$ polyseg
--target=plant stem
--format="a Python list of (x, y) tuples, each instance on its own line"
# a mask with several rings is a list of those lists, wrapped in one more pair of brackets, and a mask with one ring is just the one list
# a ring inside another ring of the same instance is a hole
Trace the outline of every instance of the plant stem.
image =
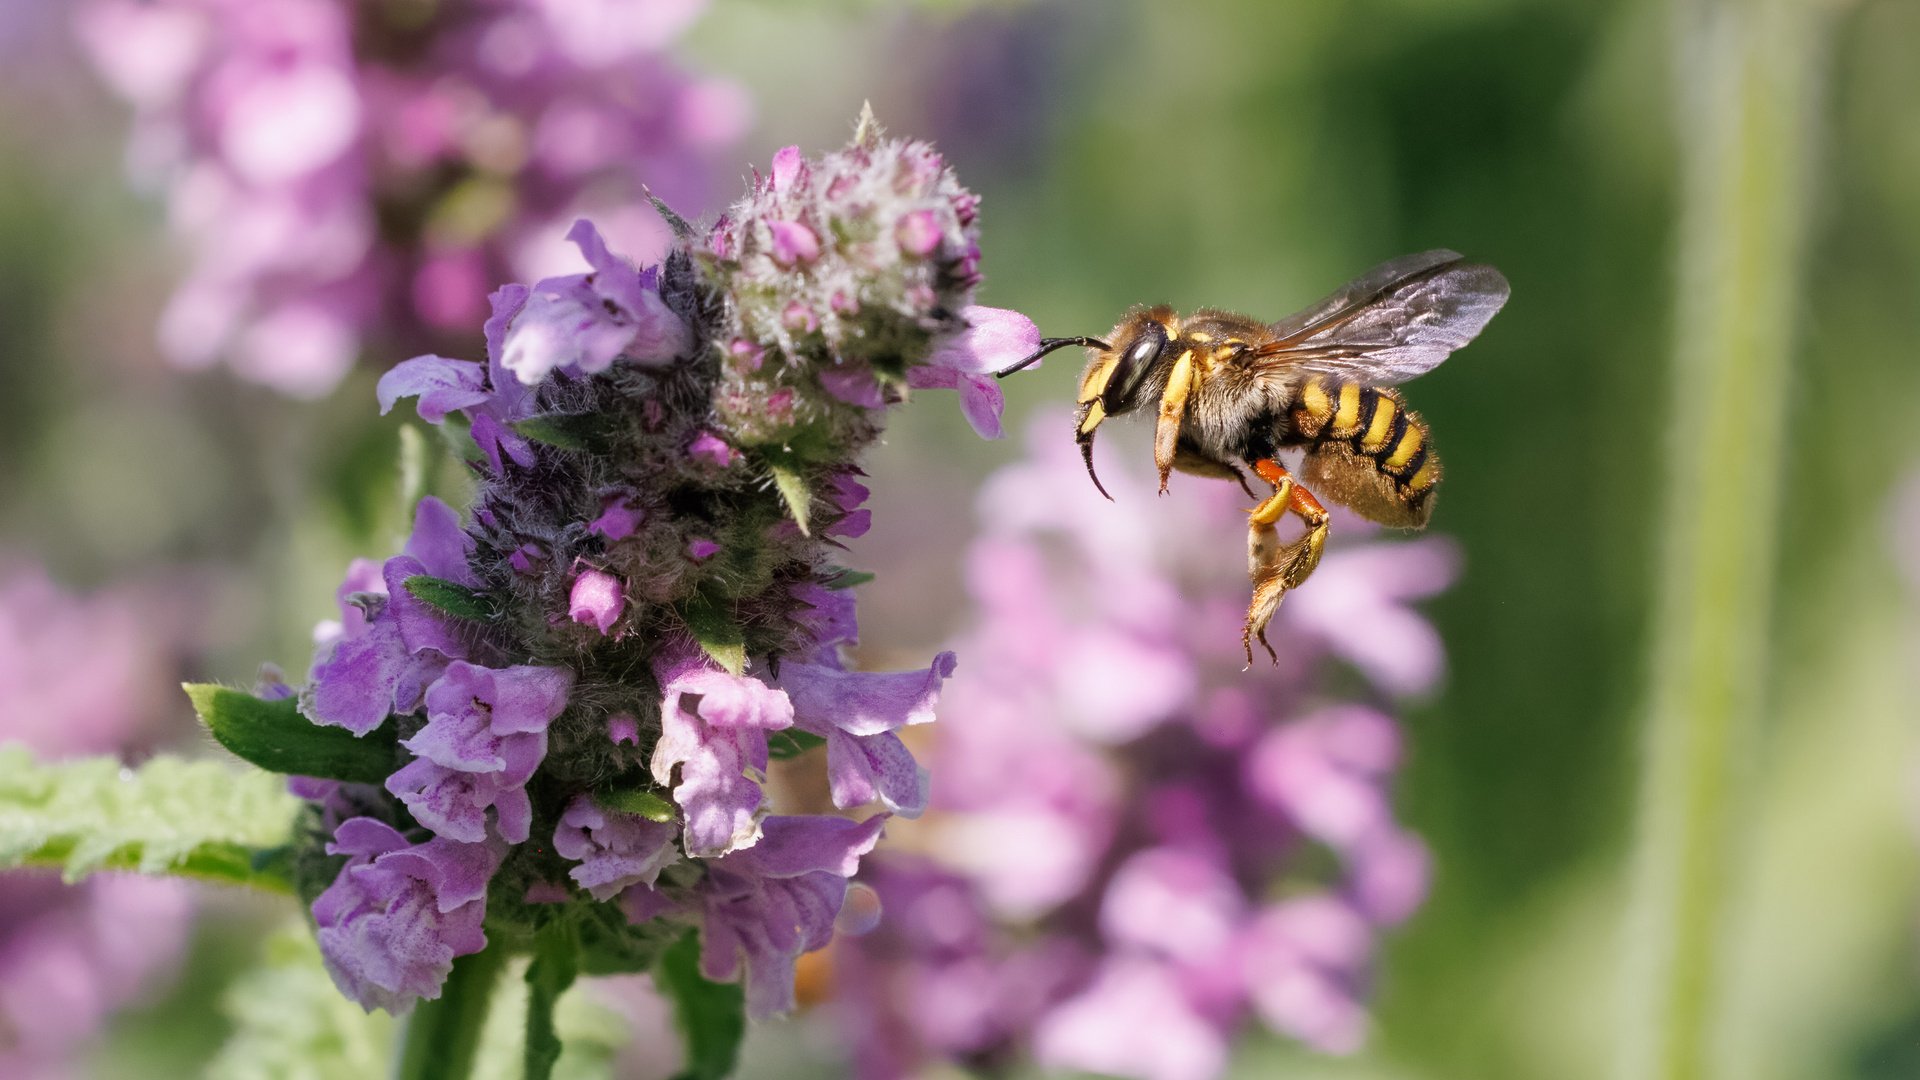
[(466, 1080), (472, 1070), (493, 991), (498, 984), (506, 956), (506, 950), (494, 944), (480, 952), (456, 958), (439, 999), (418, 1001), (407, 1023), (396, 1080)]
[(1658, 577), (1643, 775), (1635, 853), (1618, 1070), (1620, 1080), (1696, 1080), (1715, 1074), (1712, 1050), (1729, 882), (1741, 850), (1740, 777), (1754, 755), (1766, 685), (1787, 379), (1794, 340), (1814, 114), (1826, 33), (1814, 0), (1676, 0), (1681, 181), (1676, 347), (1669, 401), (1668, 485)]

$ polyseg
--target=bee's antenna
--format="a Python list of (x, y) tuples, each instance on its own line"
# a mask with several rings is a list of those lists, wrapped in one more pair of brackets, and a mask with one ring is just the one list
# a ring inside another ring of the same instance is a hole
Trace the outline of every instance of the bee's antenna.
[(1075, 345), (1095, 347), (1105, 350), (1110, 348), (1107, 342), (1091, 337), (1043, 338), (1038, 350), (1015, 364), (994, 373), (996, 378), (1003, 378), (1036, 363), (1046, 355), (1061, 348)]
[(1116, 501), (1106, 490), (1099, 480), (1095, 471), (1092, 456), (1092, 439), (1089, 437), (1081, 442), (1081, 449), (1088, 473), (1099, 492), (1110, 501)]

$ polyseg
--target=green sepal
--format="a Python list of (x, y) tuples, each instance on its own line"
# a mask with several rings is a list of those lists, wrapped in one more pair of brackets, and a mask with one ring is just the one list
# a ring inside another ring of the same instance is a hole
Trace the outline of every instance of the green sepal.
[(668, 225), (678, 240), (691, 240), (696, 234), (694, 227), (643, 184), (643, 193), (655, 210)]
[(635, 814), (652, 821), (662, 823), (673, 821), (676, 809), (672, 803), (651, 791), (641, 788), (614, 788), (596, 791), (592, 795), (593, 804), (603, 809)]
[(694, 638), (714, 661), (731, 674), (738, 676), (744, 672), (746, 664), (745, 635), (725, 605), (717, 600), (704, 587), (678, 607), (679, 614)]
[(524, 1080), (550, 1080), (554, 1065), (561, 1055), (562, 1045), (554, 1027), (554, 1008), (561, 994), (572, 985), (578, 973), (580, 962), (580, 943), (578, 931), (572, 919), (560, 916), (541, 927), (535, 936), (533, 960), (525, 975), (529, 990), (524, 1063)]
[(877, 575), (871, 572), (858, 571), (841, 567), (829, 567), (827, 573), (817, 582), (825, 589), (836, 591), (855, 587), (873, 581)]
[(804, 479), (795, 471), (782, 464), (770, 464), (770, 470), (776, 487), (787, 506), (802, 535), (810, 536), (808, 511), (811, 499), (811, 494)]
[(768, 747), (769, 757), (775, 760), (788, 760), (799, 756), (815, 748), (825, 745), (826, 740), (819, 736), (793, 728), (783, 730), (771, 733), (768, 738)]
[(605, 419), (598, 414), (545, 414), (509, 424), (512, 430), (531, 440), (566, 450), (598, 454), (606, 453), (611, 447), (611, 433)]
[(214, 739), (235, 755), (270, 772), (380, 785), (395, 769), (397, 735), (394, 726), (388, 723), (360, 738), (343, 728), (315, 725), (299, 713), (294, 697), (270, 701), (214, 684), (182, 684), (202, 721)]
[(422, 574), (409, 576), (402, 583), (411, 595), (439, 611), (452, 617), (472, 621), (489, 621), (495, 617), (496, 609), (490, 597), (453, 581)]
[(701, 949), (697, 932), (689, 932), (664, 952), (654, 972), (655, 985), (674, 1003), (675, 1020), (685, 1045), (685, 1067), (673, 1080), (722, 1080), (734, 1070), (746, 1026), (744, 992), (740, 983), (714, 983), (704, 978), (699, 969)]

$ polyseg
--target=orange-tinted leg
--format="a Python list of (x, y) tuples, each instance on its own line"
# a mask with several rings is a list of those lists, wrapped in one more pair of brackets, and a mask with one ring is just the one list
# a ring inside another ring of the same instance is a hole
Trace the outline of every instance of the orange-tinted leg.
[[(1252, 642), (1257, 639), (1277, 665), (1277, 657), (1264, 634), (1286, 592), (1302, 584), (1316, 567), (1323, 552), (1329, 529), (1327, 512), (1311, 492), (1294, 480), (1278, 462), (1266, 458), (1252, 463), (1255, 473), (1274, 487), (1274, 494), (1249, 512), (1249, 571), (1255, 585), (1242, 636), (1249, 667), (1252, 661)], [(1308, 532), (1290, 544), (1281, 545), (1275, 526), (1288, 512), (1300, 517)]]

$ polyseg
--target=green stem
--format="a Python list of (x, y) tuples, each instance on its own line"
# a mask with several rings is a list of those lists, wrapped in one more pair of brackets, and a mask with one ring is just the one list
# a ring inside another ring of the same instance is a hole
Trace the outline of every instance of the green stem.
[(1809, 160), (1825, 27), (1814, 0), (1675, 0), (1679, 34), (1680, 268), (1676, 309), (1677, 339), (1669, 401), (1668, 485), (1658, 580), (1642, 789), (1634, 860), (1618, 1075), (1623, 1080), (1698, 1080), (1716, 1072), (1711, 1054), (1731, 875), (1742, 847), (1739, 778), (1754, 754), (1766, 682), (1787, 379), (1797, 311)]
[(466, 1080), (472, 1070), (492, 996), (507, 957), (505, 949), (495, 945), (475, 954), (456, 958), (439, 999), (419, 1001), (406, 1024), (397, 1080)]

